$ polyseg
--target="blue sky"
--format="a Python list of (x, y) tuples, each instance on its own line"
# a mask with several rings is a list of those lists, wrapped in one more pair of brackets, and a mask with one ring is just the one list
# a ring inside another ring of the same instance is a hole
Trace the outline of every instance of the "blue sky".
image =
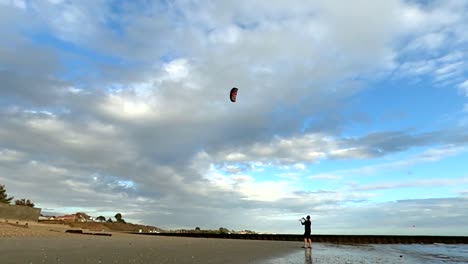
[[(468, 6), (466, 1), (332, 1), (195, 1), (44, 1), (0, 0), (0, 38), (9, 40), (0, 43), (0, 183), (5, 184), (10, 195), (29, 198), (47, 214), (57, 214), (84, 211), (91, 215), (111, 217), (119, 211), (128, 221), (155, 225), (167, 229), (202, 227), (280, 233), (302, 233), (298, 218), (311, 214), (314, 232), (325, 234), (468, 234), (464, 221), (468, 216), (468, 171), (464, 165), (468, 159), (468, 72), (466, 62), (468, 54)], [(238, 101), (232, 104), (227, 96), (231, 87), (239, 87)]]

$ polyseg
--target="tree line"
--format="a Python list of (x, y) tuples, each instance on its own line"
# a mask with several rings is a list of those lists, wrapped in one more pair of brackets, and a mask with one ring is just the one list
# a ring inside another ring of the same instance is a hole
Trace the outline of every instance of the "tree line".
[[(120, 213), (118, 213), (114, 216), (116, 220), (116, 222), (122, 223), (126, 223), (126, 221), (122, 218), (122, 214)], [(109, 217), (106, 221), (106, 218), (105, 217), (101, 215), (101, 216), (96, 217), (96, 221), (97, 220), (101, 222), (115, 222), (110, 218)]]
[[(14, 197), (8, 197), (7, 193), (6, 192), (5, 185), (1, 184), (0, 185), (0, 203), (9, 204), (10, 204)], [(19, 205), (32, 207), (36, 206), (34, 204), (31, 200), (23, 198), (24, 199), (19, 199), (14, 201), (15, 205)]]
[[(15, 198), (13, 197), (9, 197), (6, 191), (5, 185), (1, 184), (0, 185), (0, 203), (7, 204), (11, 204), (11, 201)], [(22, 198), (24, 199), (19, 199), (14, 201), (14, 204), (17, 205), (33, 207), (35, 206), (33, 202), (29, 199), (28, 199)], [(126, 223), (126, 221), (122, 218), (122, 214), (118, 212), (115, 216), (116, 222), (121, 223)], [(106, 219), (104, 216), (99, 216), (95, 219), (101, 222), (115, 222), (110, 218)]]

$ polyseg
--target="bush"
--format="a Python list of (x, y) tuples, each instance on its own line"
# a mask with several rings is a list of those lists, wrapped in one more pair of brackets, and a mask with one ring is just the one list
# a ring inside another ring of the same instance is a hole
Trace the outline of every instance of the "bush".
[(32, 203), (28, 198), (27, 200), (23, 198), (24, 199), (19, 200), (15, 200), (15, 205), (19, 205), (24, 206), (34, 207), (34, 203)]
[(230, 232), (227, 228), (221, 227), (219, 229), (219, 233), (222, 234), (229, 234)]
[(117, 222), (124, 223), (125, 223), (125, 221), (122, 217), (122, 214), (121, 213), (117, 213), (115, 216), (115, 217), (117, 221)]

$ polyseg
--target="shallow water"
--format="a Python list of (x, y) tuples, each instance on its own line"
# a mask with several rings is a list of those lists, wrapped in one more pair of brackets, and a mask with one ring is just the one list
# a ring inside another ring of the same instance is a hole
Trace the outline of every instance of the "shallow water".
[(317, 264), (322, 263), (351, 264), (355, 263), (366, 264), (374, 264), (378, 263), (387, 264), (394, 263), (398, 264), (402, 263), (409, 264), (423, 263), (434, 264), (455, 264), (468, 263), (468, 245), (460, 244), (451, 245), (441, 244), (431, 244), (427, 245), (421, 244), (414, 244), (406, 245), (398, 244), (376, 245), (341, 245), (322, 243), (314, 243), (312, 249), (305, 249), (301, 248), (301, 244), (298, 244), (298, 251), (284, 257), (266, 261), (265, 264)]

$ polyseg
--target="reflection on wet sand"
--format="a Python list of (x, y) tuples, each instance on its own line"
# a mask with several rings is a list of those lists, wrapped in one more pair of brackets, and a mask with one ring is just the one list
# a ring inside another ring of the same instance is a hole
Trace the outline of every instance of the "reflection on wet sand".
[[(314, 243), (314, 252), (308, 248), (303, 249), (276, 259), (270, 259), (264, 264), (282, 264), (286, 263), (293, 264), (330, 264), (361, 263), (384, 264), (391, 263), (420, 264), (418, 263), (431, 264), (442, 263), (449, 264), (468, 263), (468, 245), (464, 244), (454, 245), (439, 244), (435, 245), (411, 244), (405, 245), (399, 245), (391, 244), (385, 245), (379, 244), (353, 245)], [(297, 243), (298, 247), (301, 244)]]
[(310, 248), (306, 248), (304, 249), (305, 259), (304, 264), (311, 264), (313, 263), (312, 258), (312, 249)]

